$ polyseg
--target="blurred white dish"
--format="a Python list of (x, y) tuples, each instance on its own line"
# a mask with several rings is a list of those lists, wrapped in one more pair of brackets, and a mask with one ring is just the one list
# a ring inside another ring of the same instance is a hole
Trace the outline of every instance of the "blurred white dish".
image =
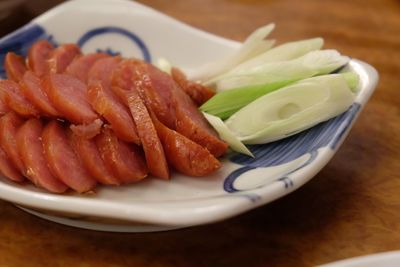
[(319, 266), (320, 267), (396, 267), (400, 266), (400, 251), (393, 251), (391, 252), (386, 252), (363, 256), (347, 259)]

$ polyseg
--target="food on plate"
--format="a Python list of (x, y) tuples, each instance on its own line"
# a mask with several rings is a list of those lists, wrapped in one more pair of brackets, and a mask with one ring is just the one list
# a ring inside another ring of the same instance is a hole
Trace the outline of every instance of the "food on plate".
[(2, 149), (6, 153), (10, 160), (19, 171), (24, 175), (26, 174), (26, 168), (23, 163), (19, 155), (17, 147), (17, 143), (16, 139), (17, 131), (25, 121), (13, 112), (10, 112), (0, 118), (0, 145)]
[(63, 182), (52, 174), (48, 166), (48, 162), (45, 157), (41, 137), (42, 139), (43, 126), (41, 121), (35, 118), (31, 118), (25, 122), (22, 126), (19, 127), (16, 137), (17, 149), (20, 157), (26, 169), (26, 177), (39, 187), (41, 187), (51, 192), (60, 193), (64, 192), (69, 188)]
[(92, 177), (79, 159), (72, 146), (69, 136), (69, 130), (64, 127), (61, 123), (55, 120), (51, 120), (44, 128), (41, 135), (41, 139), (46, 160), (51, 172), (62, 182), (72, 189), (80, 193), (86, 192), (92, 190), (96, 184), (96, 180)]
[(240, 49), (228, 57), (206, 65), (191, 73), (191, 78), (195, 79), (205, 85), (215, 89), (217, 93), (200, 107), (208, 120), (220, 134), (221, 138), (228, 143), (231, 149), (251, 156), (250, 152), (240, 142), (247, 144), (261, 144), (281, 139), (302, 131), (345, 112), (353, 103), (357, 92), (358, 78), (357, 74), (351, 72), (346, 73), (342, 70), (348, 62), (349, 58), (332, 49), (326, 50), (320, 50), (323, 45), (323, 39), (317, 38), (287, 43), (274, 47), (270, 44), (274, 41), (265, 39), (275, 26), (271, 24), (259, 29), (249, 36)]
[(174, 77), (141, 60), (124, 58), (101, 53), (83, 54), (75, 44), (66, 44), (56, 47), (46, 40), (39, 40), (29, 49), (27, 59), (11, 52), (7, 54), (5, 65), (9, 79), (0, 80), (0, 172), (14, 182), (29, 181), (38, 187), (53, 193), (63, 193), (70, 190), (80, 193), (93, 192), (98, 184), (117, 186), (141, 181), (150, 175), (163, 179), (170, 179), (172, 169), (191, 176), (205, 176), (220, 168), (221, 164), (217, 158), (223, 155), (228, 147), (226, 143), (220, 140), (217, 134), (198, 110), (199, 98), (203, 102), (215, 93), (209, 89), (188, 81), (183, 73), (177, 69)]
[(20, 81), (27, 68), (26, 69), (25, 63), (23, 57), (19, 56), (12, 52), (10, 52), (6, 54), (6, 55), (4, 63), (4, 67), (6, 71), (7, 75), (7, 77), (11, 80), (16, 82)]
[(28, 69), (32, 70), (37, 76), (42, 76), (47, 73), (48, 69), (48, 65), (47, 60), (49, 56), (49, 54), (53, 51), (54, 47), (49, 41), (45, 40), (39, 40), (32, 45), (29, 50), (28, 53), (27, 61)]
[(46, 61), (47, 61), (47, 66), (48, 72), (53, 73), (63, 73), (73, 60), (81, 54), (79, 47), (74, 44), (64, 44), (54, 49), (50, 52), (48, 57)]
[(37, 186), (54, 193), (62, 193), (71, 189), (79, 193), (92, 192), (98, 184), (115, 186), (138, 182), (150, 176), (168, 180), (171, 176), (171, 169), (190, 176), (206, 176), (221, 168), (220, 158), (230, 149), (253, 157), (252, 151), (244, 144), (260, 144), (284, 138), (345, 112), (353, 103), (357, 89), (358, 77), (355, 73), (341, 71), (350, 59), (335, 50), (321, 50), (324, 39), (316, 38), (282, 44), (274, 47), (275, 40), (266, 39), (275, 26), (271, 24), (255, 30), (237, 51), (227, 58), (208, 64), (187, 76), (179, 69), (170, 65), (167, 60), (160, 60), (159, 68), (142, 60), (99, 53), (83, 54), (76, 44), (64, 44), (56, 47), (47, 40), (39, 40), (29, 49), (26, 61), (22, 56), (10, 52), (6, 55), (4, 64), (9, 79), (0, 81), (0, 171), (12, 181), (23, 182), (25, 177)]
[(0, 97), (3, 103), (8, 106), (9, 109), (15, 112), (24, 117), (35, 117), (39, 115), (39, 109), (33, 105), (29, 100), (25, 98), (22, 92), (21, 88), (19, 84), (11, 80), (0, 80)]

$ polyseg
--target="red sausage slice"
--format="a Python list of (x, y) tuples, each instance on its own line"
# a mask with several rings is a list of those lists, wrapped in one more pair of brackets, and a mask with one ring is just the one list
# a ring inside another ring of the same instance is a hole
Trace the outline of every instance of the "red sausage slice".
[(11, 109), (20, 115), (26, 117), (35, 116), (39, 116), (39, 110), (28, 101), (22, 94), (20, 86), (16, 82), (9, 80), (0, 80), (0, 97), (5, 104)]
[(75, 58), (81, 54), (79, 47), (74, 44), (65, 44), (61, 46), (60, 46), (53, 50), (51, 52), (48, 59), (47, 58), (48, 69), (49, 73), (62, 73)]
[(199, 106), (206, 102), (207, 101), (212, 97), (216, 94), (216, 93), (209, 88), (202, 85), (198, 83), (187, 80), (185, 74), (178, 69), (177, 68), (173, 68), (172, 67), (171, 72), (172, 77), (177, 84), (184, 90), (186, 94), (188, 94), (193, 101)]
[(88, 124), (99, 118), (88, 102), (87, 95), (87, 88), (85, 84), (73, 76), (65, 74), (51, 74), (43, 80), (44, 88), (51, 102), (62, 115), (73, 123), (80, 124)]
[(7, 156), (4, 150), (0, 148), (0, 172), (6, 177), (11, 180), (16, 182), (20, 182), (24, 181), (24, 178), (19, 171), (15, 168), (13, 164)]
[(43, 128), (41, 121), (37, 119), (30, 119), (23, 124), (19, 129), (16, 135), (16, 138), (18, 151), (27, 170), (26, 174), (31, 181), (38, 186), (54, 193), (64, 193), (69, 188), (57, 178), (53, 176), (48, 167), (47, 162), (44, 156), (43, 145), (41, 140), (41, 136)]
[[(150, 101), (150, 105), (159, 120), (168, 127), (174, 129), (185, 136), (206, 148), (215, 156), (218, 157), (225, 153), (228, 147), (228, 145), (220, 139), (215, 131), (208, 123), (199, 111), (194, 103), (190, 98), (173, 80), (170, 76), (149, 64), (145, 64), (146, 68), (143, 67), (137, 68), (137, 72), (139, 72), (145, 85), (144, 89), (147, 97)], [(169, 117), (173, 117), (175, 121), (175, 127), (170, 127), (159, 113), (160, 112), (157, 108), (158, 105), (153, 105), (154, 101), (151, 95), (155, 95), (157, 94), (164, 99), (164, 102), (168, 104), (175, 112), (168, 111), (167, 113)], [(155, 92), (150, 94), (149, 92)]]
[(204, 176), (213, 172), (221, 167), (221, 163), (205, 148), (182, 135), (175, 131), (168, 128), (161, 123), (153, 115), (153, 121), (157, 129), (157, 132), (163, 145), (164, 150), (169, 163), (177, 170), (184, 174), (192, 176)]
[(92, 53), (94, 54), (89, 54), (78, 57), (70, 63), (65, 72), (77, 78), (82, 81), (82, 82), (87, 83), (88, 79), (88, 74), (90, 69), (97, 60), (107, 57), (109, 57), (109, 55), (101, 53)]
[(217, 134), (214, 130), (208, 123), (203, 116), (198, 110), (194, 103), (179, 87), (173, 87), (171, 91), (172, 91), (173, 99), (174, 104), (176, 113), (176, 131), (182, 134), (190, 139), (206, 148), (216, 157), (218, 157), (224, 154), (228, 148), (227, 144), (221, 140), (219, 138)]
[(121, 57), (106, 57), (108, 58), (103, 58), (96, 61), (89, 71), (88, 76), (88, 83), (89, 85), (93, 83), (99, 82), (107, 89), (111, 88), (111, 82), (112, 74), (113, 70), (117, 67), (119, 62), (121, 61)]
[(59, 113), (51, 103), (41, 84), (41, 79), (31, 71), (27, 71), (24, 75), (20, 83), (20, 87), (21, 91), (26, 98), (28, 100), (44, 113), (49, 116), (57, 117), (61, 115)]
[(93, 82), (88, 88), (88, 99), (94, 110), (105, 118), (110, 124), (116, 135), (123, 140), (129, 142), (135, 142), (136, 144), (140, 144), (140, 140), (138, 136), (134, 122), (128, 110), (112, 92), (101, 85), (100, 82), (95, 83)]
[(95, 141), (104, 162), (108, 168), (113, 170), (114, 175), (118, 177), (122, 183), (130, 183), (139, 181), (147, 176), (147, 167), (140, 149), (136, 145), (130, 144), (118, 139), (111, 129), (105, 128), (101, 134), (95, 137)]
[(32, 45), (28, 52), (27, 63), (29, 69), (33, 71), (38, 77), (42, 76), (48, 72), (48, 65), (47, 60), (51, 53), (54, 49), (54, 47), (49, 41), (45, 40), (39, 40)]
[(151, 174), (157, 177), (165, 179), (169, 179), (169, 171), (163, 148), (160, 141), (150, 116), (147, 109), (145, 105), (141, 99), (136, 89), (132, 89), (126, 92), (127, 100), (131, 114), (137, 127), (138, 134), (140, 138), (145, 154), (147, 165)]
[(0, 116), (1, 116), (5, 114), (10, 111), (10, 109), (6, 103), (5, 104), (5, 100), (4, 98), (6, 97), (1, 97), (1, 89), (0, 92)]
[(16, 138), (17, 131), (24, 122), (18, 115), (13, 112), (10, 112), (0, 118), (0, 144), (1, 148), (5, 151), (9, 158), (21, 173), (25, 174), (26, 169), (22, 161), (18, 152)]
[(110, 185), (119, 185), (120, 183), (118, 179), (114, 175), (111, 169), (107, 168), (107, 166), (104, 162), (102, 158), (94, 140), (81, 137), (75, 134), (72, 134), (71, 137), (73, 147), (78, 155), (81, 161), (90, 174), (99, 182), (103, 184)]
[(57, 176), (64, 183), (71, 188), (80, 193), (90, 191), (96, 185), (96, 181), (93, 179), (82, 165), (72, 148), (70, 141), (66, 135), (65, 130), (58, 121), (52, 121), (45, 126), (42, 135), (42, 140), (44, 148), (44, 154), (51, 172)]
[(17, 82), (21, 79), (26, 70), (25, 61), (24, 63), (24, 58), (12, 52), (8, 52), (6, 55), (4, 65), (8, 79), (10, 79)]
[[(162, 122), (170, 128), (175, 128), (175, 116), (173, 107), (171, 102), (172, 98), (171, 97), (170, 88), (173, 84), (172, 79), (167, 74), (160, 71), (148, 64), (138, 60), (123, 60), (114, 71), (112, 80), (113, 90), (120, 88), (122, 89), (129, 90), (134, 87), (134, 83), (140, 81), (143, 85), (143, 89), (149, 101), (149, 104), (160, 120)], [(150, 74), (155, 71), (155, 72), (160, 74), (158, 79), (151, 79)], [(119, 96), (120, 95), (117, 89), (114, 93)]]

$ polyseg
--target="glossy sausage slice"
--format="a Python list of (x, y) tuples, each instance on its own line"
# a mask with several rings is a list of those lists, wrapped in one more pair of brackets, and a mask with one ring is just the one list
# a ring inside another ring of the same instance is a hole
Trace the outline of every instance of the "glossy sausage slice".
[(83, 166), (71, 146), (70, 141), (65, 132), (67, 130), (57, 121), (52, 121), (45, 126), (42, 135), (42, 139), (45, 157), (48, 163), (48, 165), (52, 173), (68, 186), (74, 190), (80, 193), (89, 191), (95, 187), (96, 182), (90, 175)]
[(4, 115), (5, 114), (10, 111), (10, 109), (6, 103), (5, 102), (5, 98), (3, 97), (1, 97), (1, 90), (0, 92), (0, 116)]
[(172, 92), (176, 115), (176, 131), (182, 134), (190, 139), (206, 148), (216, 157), (218, 157), (224, 154), (228, 148), (228, 145), (220, 139), (215, 131), (208, 123), (205, 119), (203, 115), (199, 112), (197, 108), (191, 99), (178, 87), (172, 87)]
[(109, 89), (111, 88), (111, 84), (112, 74), (114, 70), (118, 65), (122, 58), (118, 57), (108, 57), (97, 60), (90, 69), (88, 75), (88, 84), (91, 85), (89, 84), (100, 82), (105, 89)]
[(184, 174), (192, 176), (204, 176), (213, 172), (221, 167), (221, 163), (205, 148), (182, 135), (175, 131), (168, 128), (158, 121), (158, 119), (153, 116), (153, 121), (157, 129), (157, 132), (163, 145), (164, 150), (169, 163), (177, 170)]
[(113, 173), (111, 169), (107, 168), (102, 158), (94, 140), (95, 139), (89, 139), (79, 136), (75, 134), (72, 134), (71, 137), (73, 147), (80, 159), (84, 166), (93, 177), (99, 182), (103, 184), (110, 185), (119, 185), (120, 183)]
[(28, 100), (45, 114), (48, 116), (59, 117), (60, 115), (58, 111), (54, 107), (51, 103), (46, 93), (43, 88), (41, 83), (41, 79), (31, 71), (27, 71), (20, 82), (20, 88), (22, 93), (25, 97)]
[[(151, 65), (139, 60), (123, 60), (113, 72), (112, 87), (116, 95), (120, 96), (118, 89), (130, 90), (135, 82), (139, 82), (143, 85), (142, 87), (149, 101), (151, 107), (161, 121), (170, 128), (175, 128), (175, 117), (170, 90), (172, 80), (167, 74), (160, 71)], [(151, 79), (150, 74), (155, 71), (158, 75), (158, 79)], [(167, 78), (164, 78), (166, 74)]]
[(25, 61), (24, 63), (24, 58), (12, 52), (8, 52), (5, 57), (4, 65), (8, 79), (10, 79), (17, 82), (21, 79), (26, 70)]
[(51, 52), (47, 60), (48, 68), (48, 72), (51, 73), (62, 73), (75, 58), (81, 54), (79, 47), (74, 44), (64, 44), (51, 51)]
[(16, 138), (17, 131), (23, 123), (23, 119), (19, 117), (16, 113), (10, 112), (0, 118), (0, 144), (1, 148), (5, 151), (11, 161), (18, 170), (23, 174), (25, 174), (26, 169), (22, 161), (18, 152)]
[(9, 80), (0, 80), (0, 97), (3, 102), (12, 110), (24, 117), (39, 116), (39, 110), (30, 102), (23, 96), (21, 89), (19, 84), (13, 81)]
[(63, 193), (69, 188), (51, 173), (48, 167), (47, 162), (44, 156), (43, 145), (41, 139), (41, 137), (43, 126), (40, 120), (32, 118), (25, 122), (19, 129), (16, 135), (16, 138), (18, 151), (27, 170), (26, 175), (36, 185), (54, 193)]
[(107, 57), (109, 57), (109, 55), (102, 53), (93, 53), (91, 54), (84, 55), (76, 58), (68, 65), (65, 72), (77, 78), (82, 81), (82, 82), (87, 83), (88, 79), (88, 74), (90, 69), (97, 60)]
[(37, 76), (42, 76), (47, 73), (48, 73), (48, 65), (47, 60), (54, 49), (54, 47), (49, 41), (45, 40), (39, 40), (32, 45), (28, 52), (27, 63), (29, 69), (33, 71)]
[[(149, 169), (150, 174), (160, 178), (169, 179), (169, 171), (163, 148), (158, 136), (152, 120), (146, 107), (139, 95), (139, 94), (135, 88), (126, 92), (127, 100), (131, 114), (137, 127), (138, 134), (140, 138), (145, 154), (147, 165)], [(137, 86), (140, 87), (139, 83)]]
[(24, 178), (20, 172), (16, 169), (14, 165), (10, 160), (4, 150), (0, 147), (0, 172), (9, 179), (16, 182), (20, 182), (24, 181)]
[(50, 74), (43, 80), (43, 84), (45, 91), (54, 107), (66, 118), (72, 122), (78, 124), (88, 124), (99, 118), (88, 102), (87, 95), (87, 88), (85, 84), (78, 79), (68, 74)]
[(140, 148), (133, 144), (130, 144), (118, 139), (111, 129), (105, 128), (101, 134), (95, 137), (95, 141), (104, 162), (108, 168), (112, 170), (115, 176), (117, 176), (121, 183), (130, 183), (139, 181), (147, 176), (147, 168)]
[[(142, 77), (146, 84), (145, 88), (147, 92), (151, 89), (164, 99), (165, 103), (171, 106), (175, 113), (169, 112), (170, 116), (174, 116), (175, 122), (175, 127), (171, 127), (165, 123), (162, 116), (160, 117), (157, 109), (152, 104), (151, 107), (160, 121), (168, 127), (173, 129), (206, 148), (215, 156), (218, 157), (225, 153), (228, 147), (226, 143), (219, 139), (218, 135), (212, 127), (208, 123), (202, 114), (198, 110), (196, 105), (186, 93), (173, 81), (172, 77), (149, 64), (146, 64), (147, 68), (139, 68)], [(151, 81), (150, 83), (146, 81), (147, 77)]]
[(93, 82), (88, 88), (88, 98), (90, 103), (94, 110), (105, 118), (110, 124), (116, 135), (123, 140), (129, 142), (135, 142), (136, 144), (140, 144), (140, 140), (138, 136), (135, 124), (126, 106), (124, 106), (112, 91), (108, 90), (102, 86), (100, 82), (95, 83)]
[(171, 71), (171, 75), (175, 82), (184, 90), (187, 95), (189, 95), (192, 100), (199, 106), (203, 104), (216, 94), (215, 93), (215, 92), (209, 88), (195, 82), (187, 80), (185, 74), (178, 69), (176, 68), (172, 68)]

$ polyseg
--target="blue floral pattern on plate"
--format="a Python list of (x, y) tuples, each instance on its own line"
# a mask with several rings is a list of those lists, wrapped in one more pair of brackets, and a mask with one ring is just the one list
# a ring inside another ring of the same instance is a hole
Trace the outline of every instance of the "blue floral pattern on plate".
[[(46, 39), (55, 45), (57, 44), (52, 35), (48, 33), (40, 26), (34, 23), (30, 23), (2, 39), (0, 43), (0, 62), (3, 63), (6, 53), (11, 51), (19, 55), (26, 56), (30, 47), (31, 47), (33, 43), (40, 39)], [(100, 35), (109, 34), (119, 34), (124, 36), (131, 40), (133, 45), (137, 46), (142, 53), (142, 58), (151, 63), (151, 56), (149, 50), (146, 45), (141, 39), (140, 37), (129, 31), (119, 27), (109, 26), (107, 27), (103, 27), (92, 29), (87, 32), (80, 37), (77, 44), (81, 47), (90, 40)], [(118, 55), (120, 52), (109, 47), (105, 49), (98, 49), (97, 52), (104, 52), (113, 55)], [(5, 72), (4, 65), (5, 64), (0, 64), (0, 76), (5, 79)]]
[(298, 158), (306, 154), (310, 154), (310, 158), (303, 164), (293, 170), (289, 170), (285, 175), (276, 179), (282, 181), (287, 189), (293, 185), (293, 181), (287, 176), (308, 165), (317, 158), (319, 148), (327, 146), (334, 150), (353, 121), (361, 106), (360, 104), (354, 103), (346, 112), (332, 119), (317, 125), (307, 130), (282, 140), (266, 144), (248, 146), (256, 158), (249, 157), (242, 154), (236, 154), (230, 157), (230, 161), (243, 166), (237, 169), (228, 175), (224, 182), (224, 190), (231, 193), (241, 191), (234, 186), (235, 181), (241, 177), (244, 173), (257, 168), (263, 168), (285, 164)]

